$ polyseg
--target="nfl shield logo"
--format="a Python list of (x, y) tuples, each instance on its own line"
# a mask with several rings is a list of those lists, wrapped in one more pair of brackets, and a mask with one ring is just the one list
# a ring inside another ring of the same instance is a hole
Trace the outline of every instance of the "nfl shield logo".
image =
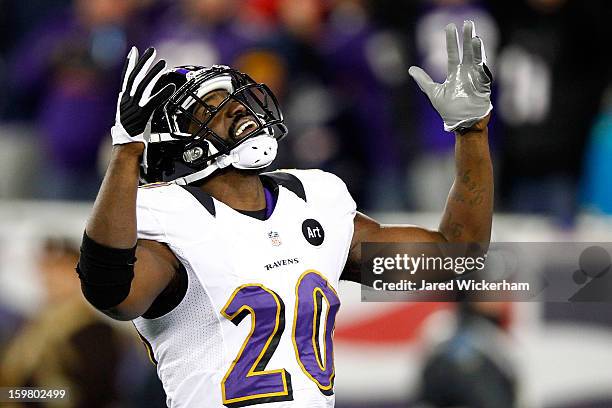
[(273, 246), (280, 246), (282, 242), (281, 243), (280, 237), (278, 232), (270, 231), (267, 235), (271, 242)]

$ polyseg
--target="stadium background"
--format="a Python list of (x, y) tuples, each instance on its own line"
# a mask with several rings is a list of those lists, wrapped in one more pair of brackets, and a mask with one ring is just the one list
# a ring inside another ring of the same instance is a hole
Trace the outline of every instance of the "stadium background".
[[(499, 241), (610, 241), (612, 234), (612, 161), (612, 91), (608, 57), (610, 8), (606, 1), (547, 0), (491, 1), (293, 0), (0, 0), (0, 303), (0, 385), (71, 386), (78, 406), (163, 407), (157, 380), (131, 325), (100, 320), (81, 303), (72, 265), (82, 229), (107, 161), (120, 72), (129, 45), (155, 46), (170, 65), (227, 63), (270, 85), (280, 98), (290, 131), (280, 148), (277, 167), (322, 168), (342, 176), (362, 210), (388, 222), (421, 224), (435, 228), (453, 175), (453, 136), (443, 132), (440, 119), (406, 73), (410, 65), (420, 65), (437, 80), (443, 80), (446, 63), (443, 26), (472, 18), (485, 45), (494, 77), (494, 114), (489, 131), (496, 175), (496, 210), (493, 239)], [(510, 393), (520, 407), (612, 407), (612, 315), (608, 304), (521, 303), (471, 307), (453, 304), (361, 304), (358, 286), (348, 283), (339, 288), (343, 304), (336, 327), (337, 407), (424, 407), (423, 396), (437, 385), (447, 390), (454, 378), (460, 385), (454, 401), (479, 393), (478, 385), (492, 389), (485, 380), (502, 373), (507, 387), (486, 397), (490, 401)], [(425, 369), (443, 344), (449, 361), (461, 360), (473, 344), (455, 340), (468, 338), (487, 339), (487, 351), (459, 366), (457, 378), (446, 372), (438, 377)], [(482, 325), (464, 324), (467, 318), (492, 323), (481, 333)], [(505, 406), (486, 401), (483, 406)]]

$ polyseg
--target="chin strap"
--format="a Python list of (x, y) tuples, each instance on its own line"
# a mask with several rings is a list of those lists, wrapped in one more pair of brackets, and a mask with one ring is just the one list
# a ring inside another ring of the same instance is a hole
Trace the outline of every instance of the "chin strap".
[[(176, 179), (172, 182), (179, 185), (186, 185), (209, 176), (218, 169), (222, 169), (231, 165), (238, 169), (260, 169), (268, 166), (276, 157), (278, 144), (276, 139), (266, 134), (251, 138), (229, 152), (229, 154), (219, 156), (206, 168), (191, 174)], [(210, 144), (212, 154), (214, 154), (216, 149)]]
[(172, 181), (174, 184), (181, 185), (186, 185), (204, 178), (208, 176), (221, 167), (216, 164), (218, 163), (214, 163), (204, 169), (186, 176), (178, 178)]

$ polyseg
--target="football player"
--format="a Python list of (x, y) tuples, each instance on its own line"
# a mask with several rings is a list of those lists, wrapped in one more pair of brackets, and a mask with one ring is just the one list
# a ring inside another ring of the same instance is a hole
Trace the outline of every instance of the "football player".
[[(438, 231), (411, 226), (385, 226), (359, 212), (344, 183), (337, 176), (318, 170), (290, 170), (261, 173), (276, 157), (277, 142), (287, 133), (277, 100), (266, 85), (254, 82), (249, 76), (226, 66), (183, 66), (166, 70), (163, 60), (154, 64), (155, 50), (147, 49), (140, 58), (134, 47), (128, 55), (112, 135), (114, 145), (111, 160), (84, 234), (78, 270), (84, 295), (92, 305), (117, 320), (132, 320), (154, 361), (171, 407), (240, 407), (258, 405), (273, 407), (334, 407), (333, 329), (340, 302), (337, 289), (340, 278), (360, 282), (361, 242), (489, 242), (492, 213), (493, 179), (487, 139), (491, 78), (486, 66), (482, 41), (474, 35), (474, 23), (466, 22), (463, 28), (463, 51), (461, 57), (455, 25), (447, 26), (448, 76), (444, 84), (436, 84), (422, 69), (413, 66), (409, 71), (441, 116), (446, 130), (456, 132), (456, 177)], [(150, 183), (139, 188), (139, 178)]]

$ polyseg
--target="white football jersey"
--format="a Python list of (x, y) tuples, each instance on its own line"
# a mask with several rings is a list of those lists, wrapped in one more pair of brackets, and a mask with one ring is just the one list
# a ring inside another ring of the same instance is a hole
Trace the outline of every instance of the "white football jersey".
[(134, 320), (134, 325), (150, 349), (170, 407), (201, 407), (214, 408), (251, 406), (277, 408), (326, 408), (334, 406), (334, 387), (333, 336), (335, 317), (340, 305), (337, 291), (340, 275), (345, 265), (352, 239), (355, 204), (343, 182), (337, 176), (318, 170), (289, 170), (261, 175), (278, 190), (276, 205), (270, 218), (262, 220), (242, 214), (194, 187), (164, 184), (139, 188), (137, 203), (138, 238), (166, 243), (183, 265), (188, 275), (188, 288), (183, 300), (173, 310), (158, 318), (148, 319), (141, 317)]

